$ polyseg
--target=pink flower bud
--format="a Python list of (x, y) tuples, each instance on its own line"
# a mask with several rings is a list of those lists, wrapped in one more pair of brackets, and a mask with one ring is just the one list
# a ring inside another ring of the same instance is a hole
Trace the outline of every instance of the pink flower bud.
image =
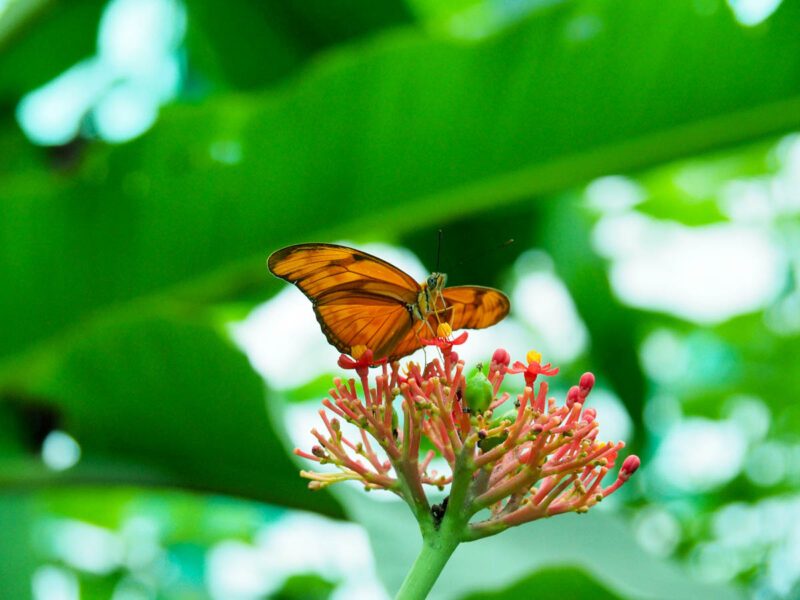
[(566, 403), (567, 408), (571, 409), (575, 403), (581, 401), (580, 390), (578, 386), (572, 386), (568, 392), (567, 396)]
[(618, 478), (623, 481), (627, 481), (631, 476), (639, 467), (641, 463), (639, 457), (635, 455), (631, 455), (626, 458), (620, 470)]
[(511, 358), (510, 354), (504, 349), (498, 348), (494, 353), (492, 357), (492, 361), (498, 364), (502, 364), (505, 368), (510, 364)]
[(593, 374), (589, 372), (582, 374), (579, 385), (581, 390), (584, 396), (588, 394), (592, 389), (595, 382), (595, 378)]

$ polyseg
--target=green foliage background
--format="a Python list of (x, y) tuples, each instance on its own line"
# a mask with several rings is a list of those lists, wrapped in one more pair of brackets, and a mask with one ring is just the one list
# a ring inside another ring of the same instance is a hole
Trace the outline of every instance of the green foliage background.
[[(206, 598), (204, 552), (224, 539), (252, 540), (255, 531), (293, 509), (359, 522), (369, 532), (379, 575), (391, 593), (399, 585), (419, 542), (406, 515), (384, 516), (397, 508), (348, 493), (307, 493), (283, 430), (281, 406), (291, 394), (274, 394), (229, 339), (225, 326), (282, 288), (266, 271), (265, 254), (289, 243), (316, 240), (386, 241), (409, 247), (430, 264), (438, 227), (445, 230), (443, 265), (471, 259), (450, 272), (450, 282), (503, 286), (513, 279), (511, 264), (528, 248), (548, 252), (590, 333), (589, 352), (562, 370), (565, 380), (591, 369), (622, 399), (635, 425), (630, 447), (648, 463), (663, 433), (643, 426), (647, 400), (666, 390), (641, 367), (640, 346), (650, 332), (664, 326), (692, 340), (710, 339), (727, 361), (709, 363), (702, 343), (687, 360), (712, 366), (668, 387), (688, 414), (720, 419), (727, 399), (736, 392), (758, 395), (774, 417), (768, 438), (780, 444), (797, 444), (798, 332), (770, 330), (761, 311), (708, 327), (626, 305), (612, 292), (606, 260), (589, 243), (598, 215), (585, 207), (583, 187), (596, 177), (622, 172), (647, 192), (638, 213), (695, 226), (726, 222), (716, 199), (730, 181), (775, 175), (774, 149), (781, 137), (800, 128), (800, 1), (784, 0), (763, 23), (745, 28), (723, 0), (584, 0), (562, 1), (318, 0), (187, 2), (184, 86), (149, 131), (129, 143), (107, 144), (86, 131), (67, 147), (43, 148), (28, 142), (13, 115), (20, 99), (95, 51), (95, 36), (105, 1), (12, 0), (0, 15), (0, 490), (0, 586), (4, 598), (29, 598), (33, 573), (44, 564), (64, 567), (80, 580), (81, 598), (109, 598), (125, 584), (145, 598)], [(741, 474), (712, 491), (660, 497), (632, 484), (615, 509), (587, 517), (532, 525), (459, 550), (433, 594), (440, 598), (576, 597), (617, 598), (740, 597), (762, 588), (771, 545), (758, 546), (751, 566), (707, 582), (690, 574), (696, 548), (709, 539), (715, 512), (732, 502), (794, 499), (798, 481), (787, 478), (771, 486), (758, 486)], [(130, 515), (144, 515), (160, 523), (159, 544), (179, 573), (171, 579), (121, 566), (95, 574), (50, 551), (42, 523), (71, 518), (117, 532)], [(637, 545), (631, 524), (636, 514), (656, 506), (680, 524), (681, 542), (668, 556), (649, 555)], [(82, 447), (78, 465), (57, 473), (41, 463), (41, 443), (53, 428), (69, 433)], [(300, 571), (274, 598), (328, 598), (337, 582)], [(677, 174), (690, 167), (703, 173), (704, 195), (690, 194), (677, 183)], [(790, 255), (795, 255), (797, 219), (792, 217), (774, 225)], [(222, 163), (208, 150), (216, 143), (236, 143), (241, 158)], [(518, 242), (499, 253), (473, 254), (513, 236)], [(797, 291), (789, 271), (777, 304)], [(476, 572), (475, 565), (491, 559), (491, 572)], [(784, 598), (800, 592), (792, 581)]]

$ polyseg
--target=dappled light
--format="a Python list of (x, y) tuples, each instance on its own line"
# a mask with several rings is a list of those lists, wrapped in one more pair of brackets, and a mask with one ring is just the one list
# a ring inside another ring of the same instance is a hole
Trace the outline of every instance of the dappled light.
[(141, 135), (155, 123), (160, 105), (173, 99), (180, 89), (182, 70), (179, 50), (184, 34), (186, 17), (183, 6), (178, 0), (112, 0), (106, 7), (98, 27), (96, 55), (85, 59), (43, 86), (30, 92), (21, 100), (17, 110), (17, 118), (23, 130), (34, 143), (50, 146), (66, 144), (82, 134), (93, 135), (110, 142), (123, 142)]

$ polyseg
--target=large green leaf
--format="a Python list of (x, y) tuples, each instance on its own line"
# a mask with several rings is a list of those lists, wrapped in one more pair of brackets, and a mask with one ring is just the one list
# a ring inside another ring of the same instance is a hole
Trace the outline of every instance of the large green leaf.
[(0, 477), (6, 486), (23, 485), (37, 479), (40, 483), (109, 482), (173, 486), (236, 495), (340, 516), (341, 512), (328, 493), (310, 494), (286, 452), (264, 406), (269, 397), (262, 383), (249, 366), (246, 359), (210, 328), (173, 319), (142, 317), (92, 330), (28, 390), (32, 396), (17, 398), (15, 404), (48, 407), (55, 412), (57, 426), (72, 435), (82, 447), (82, 459), (77, 466), (57, 476), (28, 465), (0, 463)]
[[(376, 236), (452, 219), (481, 207), (496, 207), (562, 189), (608, 171), (631, 170), (659, 161), (733, 143), (800, 125), (800, 3), (785, 1), (764, 27), (750, 30), (740, 27), (726, 10), (701, 16), (690, 1), (666, 4), (654, 1), (566, 3), (538, 14), (499, 36), (472, 45), (432, 39), (408, 30), (327, 55), (298, 80), (278, 92), (221, 98), (196, 107), (178, 107), (166, 112), (154, 132), (124, 147), (93, 147), (80, 174), (70, 181), (31, 183), (27, 174), (3, 183), (9, 200), (0, 207), (0, 279), (15, 282), (17, 293), (4, 295), (0, 304), (1, 355), (13, 356), (97, 313), (218, 271), (222, 277), (209, 279), (215, 292), (226, 293), (264, 278), (264, 252), (290, 241), (331, 237), (343, 233)], [(573, 20), (589, 16), (601, 24), (592, 38), (576, 40), (565, 34)], [(212, 159), (212, 146), (234, 147), (229, 164)]]

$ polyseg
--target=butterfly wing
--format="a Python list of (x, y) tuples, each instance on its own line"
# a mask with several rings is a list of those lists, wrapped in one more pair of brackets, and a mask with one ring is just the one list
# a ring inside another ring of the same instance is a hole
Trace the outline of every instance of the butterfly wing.
[[(393, 361), (412, 353), (422, 347), (420, 338), (431, 339), (435, 334), (439, 321), (447, 321), (454, 331), (460, 329), (481, 329), (495, 324), (507, 316), (510, 306), (509, 298), (500, 291), (491, 288), (478, 286), (456, 286), (443, 289), (436, 305), (440, 310), (438, 316), (432, 312), (427, 319), (427, 325), (416, 322), (396, 344), (389, 358)], [(443, 300), (447, 309), (441, 310)]]
[(290, 246), (274, 252), (268, 259), (269, 270), (276, 276), (296, 285), (312, 301), (335, 290), (348, 290), (371, 293), (376, 295), (389, 297), (406, 304), (414, 304), (421, 287), (412, 277), (382, 259), (351, 248), (332, 244), (314, 243)]
[(410, 314), (404, 305), (392, 299), (372, 294), (355, 293), (348, 290), (331, 292), (322, 296), (314, 305), (314, 311), (328, 341), (340, 351), (351, 355), (353, 346), (362, 345), (372, 350), (374, 359), (378, 360), (387, 356), (412, 327), (413, 322)]
[(355, 249), (331, 244), (313, 243), (291, 246), (277, 251), (269, 257), (268, 264), (273, 274), (297, 286), (312, 302), (316, 316), (328, 341), (340, 351), (350, 354), (353, 346), (363, 345), (371, 349), (375, 360), (385, 357), (411, 328), (412, 318), (406, 306), (416, 303), (421, 288), (417, 282), (407, 274), (381, 259)]
[(507, 316), (510, 308), (510, 303), (508, 298), (504, 293), (492, 288), (477, 286), (455, 286), (441, 290), (441, 296), (447, 307), (446, 319), (454, 331), (460, 329), (481, 329), (494, 325)]

